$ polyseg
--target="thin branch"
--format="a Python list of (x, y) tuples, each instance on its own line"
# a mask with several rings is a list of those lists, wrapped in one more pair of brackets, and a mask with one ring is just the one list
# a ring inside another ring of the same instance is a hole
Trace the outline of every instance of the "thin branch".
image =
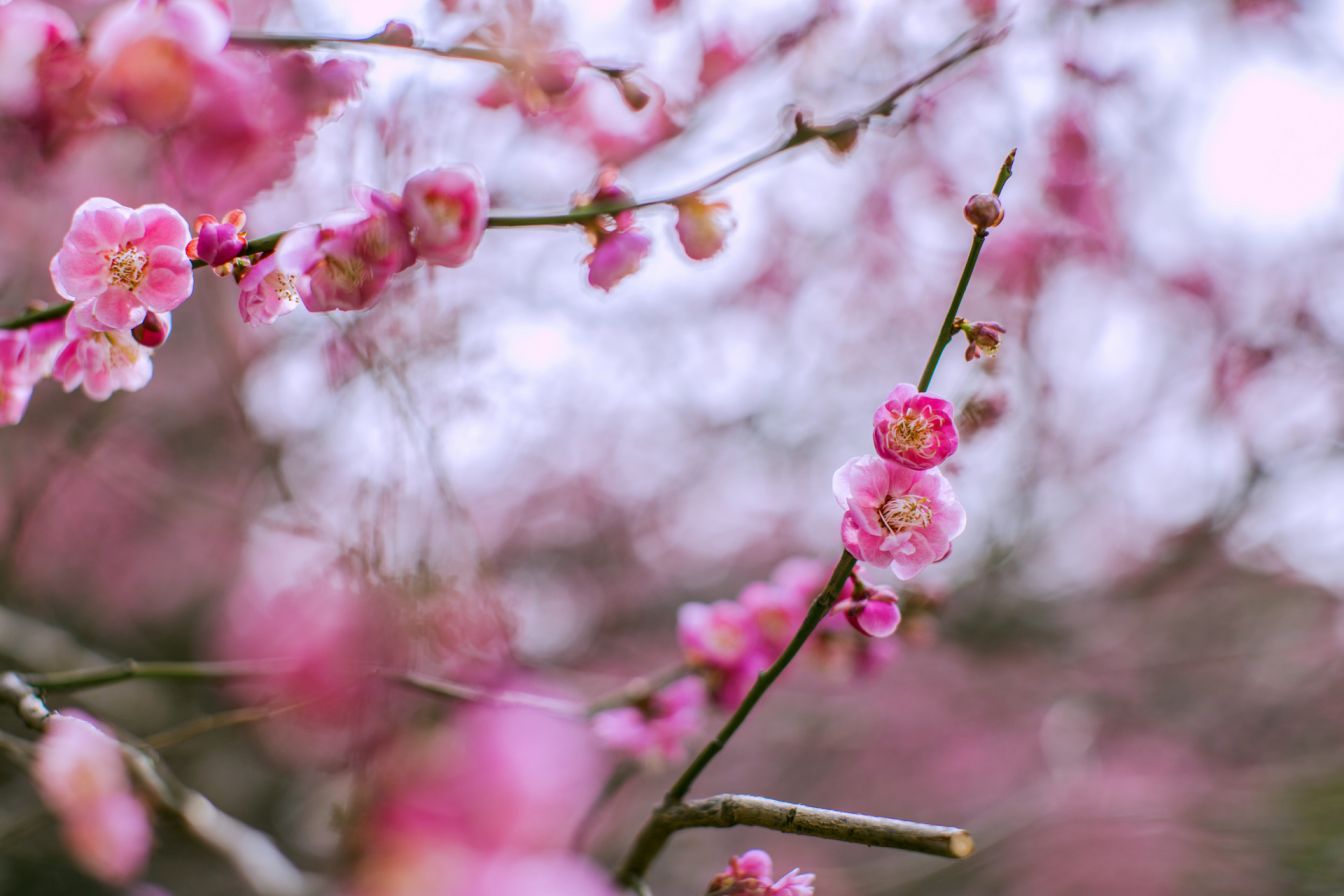
[(571, 849), (575, 852), (581, 852), (602, 811), (628, 782), (640, 773), (640, 764), (633, 760), (624, 760), (617, 764), (604, 783), (601, 789), (587, 809), (577, 825), (571, 841)]
[(23, 678), (29, 685), (42, 690), (80, 690), (99, 687), (135, 679), (176, 680), (180, 681), (195, 680), (213, 681), (265, 676), (275, 673), (281, 666), (275, 663), (239, 662), (141, 662), (131, 658), (106, 666), (60, 672), (23, 674)]
[[(179, 820), (193, 836), (228, 860), (253, 890), (262, 896), (303, 896), (313, 890), (304, 874), (284, 856), (268, 836), (221, 811), (203, 795), (187, 787), (175, 778), (160, 758), (148, 748), (121, 741), (121, 749), (132, 777), (157, 808)], [(25, 725), (38, 732), (46, 731), (49, 720), (58, 714), (48, 707), (33, 686), (16, 672), (0, 674), (0, 700), (11, 705)]]
[(145, 738), (145, 743), (157, 751), (165, 750), (202, 735), (234, 727), (266, 721), (296, 709), (311, 701), (296, 702), (254, 707), (243, 707), (202, 716), (188, 721)]
[(939, 60), (919, 74), (900, 84), (882, 98), (859, 112), (828, 125), (814, 125), (801, 116), (795, 118), (793, 130), (691, 187), (645, 199), (632, 199), (621, 202), (593, 203), (569, 210), (546, 213), (491, 214), (486, 227), (512, 227), (562, 225), (585, 222), (599, 216), (664, 204), (673, 204), (710, 189), (777, 155), (817, 140), (836, 140), (852, 136), (865, 127), (875, 118), (891, 116), (905, 95), (925, 85), (947, 71), (1002, 40), (1008, 32), (1002, 29), (974, 32), (945, 51)]
[(592, 716), (607, 710), (634, 705), (644, 702), (670, 685), (683, 678), (696, 674), (694, 669), (684, 664), (677, 664), (662, 671), (634, 679), (614, 692), (591, 702), (586, 709), (586, 715)]
[(494, 691), (470, 685), (433, 678), (419, 673), (384, 670), (383, 676), (393, 683), (436, 696), (481, 703), (532, 709), (569, 717), (582, 718), (587, 714), (585, 708), (580, 704), (522, 692)]
[(970, 834), (962, 829), (817, 808), (748, 795), (721, 795), (704, 799), (664, 806), (657, 809), (635, 843), (621, 873), (626, 880), (639, 880), (673, 833), (690, 828), (727, 828), (737, 826), (757, 827), (785, 833), (886, 848), (899, 849), (956, 859), (969, 856), (975, 847)]
[(716, 735), (691, 762), (665, 795), (664, 805), (670, 805), (683, 799), (698, 776), (726, 745), (765, 693), (783, 672), (802, 648), (809, 637), (833, 607), (856, 561), (848, 551), (844, 551), (834, 568), (826, 586), (814, 600), (794, 637), (771, 666), (760, 673), (741, 703)]

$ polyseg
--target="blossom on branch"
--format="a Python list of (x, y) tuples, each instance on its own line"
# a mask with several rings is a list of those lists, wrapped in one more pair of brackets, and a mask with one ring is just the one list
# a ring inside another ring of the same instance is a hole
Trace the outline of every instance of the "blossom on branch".
[(190, 258), (199, 260), (223, 273), (227, 273), (226, 266), (241, 254), (246, 245), (247, 237), (245, 229), (246, 215), (241, 209), (234, 209), (225, 214), (222, 221), (209, 214), (199, 216), (194, 223), (194, 228), (198, 236), (187, 243), (186, 252)]
[(616, 708), (598, 714), (592, 718), (593, 731), (607, 747), (652, 764), (680, 761), (685, 758), (685, 740), (700, 730), (703, 724), (706, 695), (705, 684), (698, 676), (691, 676), (675, 682), (636, 705)]
[(361, 189), (355, 195), (362, 209), (338, 212), (325, 219), (321, 225), (292, 230), (282, 238), (275, 252), (278, 269), (294, 277), (299, 298), (311, 312), (366, 310), (376, 304), (391, 277), (414, 263), (416, 255), (402, 217), (402, 203), (398, 197), (377, 190)]
[(163, 313), (174, 310), (191, 295), (194, 284), (191, 262), (185, 251), (189, 238), (187, 222), (168, 205), (152, 204), (132, 209), (100, 196), (85, 201), (75, 212), (59, 252), (51, 259), (50, 270), (56, 291), (75, 304), (69, 316), (84, 328), (95, 330), (125, 330), (142, 323), (148, 311)]
[[(69, 341), (54, 362), (53, 375), (68, 393), (81, 386), (88, 397), (98, 401), (106, 400), (114, 391), (136, 391), (147, 385), (152, 376), (152, 350), (135, 339), (131, 331), (123, 330), (110, 331), (84, 327), (73, 314), (67, 317), (65, 334)], [(161, 315), (165, 329), (171, 326), (166, 315)]]
[(920, 392), (914, 385), (902, 384), (896, 387), (874, 414), (874, 443), (879, 456), (913, 470), (926, 470), (939, 465), (957, 450), (958, 434), (953, 419), (953, 407), (949, 401)]
[(132, 794), (119, 744), (84, 717), (72, 713), (53, 716), (37, 746), (32, 772), (40, 796), (62, 822), (62, 837), (78, 864), (92, 875), (109, 884), (127, 884), (143, 868), (153, 840), (147, 808)]
[(239, 282), (240, 290), (238, 304), (240, 316), (244, 322), (251, 325), (268, 324), (301, 306), (296, 275), (284, 272), (279, 267), (274, 253), (263, 258), (248, 269)]
[(0, 330), (0, 425), (12, 425), (18, 423), (26, 410), (34, 385), (50, 373), (56, 356), (66, 344), (64, 320), (44, 321), (19, 330)]
[(675, 229), (679, 240), (688, 258), (695, 260), (706, 260), (716, 255), (722, 250), (727, 237), (735, 225), (728, 204), (723, 202), (707, 203), (697, 194), (675, 203), (678, 213)]
[(891, 568), (899, 579), (910, 579), (931, 564), (945, 558), (951, 550), (951, 539), (964, 531), (966, 515), (947, 481), (937, 470), (916, 471), (884, 458), (866, 456), (851, 459), (834, 474), (833, 485), (835, 497), (844, 511), (841, 529), (844, 546), (861, 561)]

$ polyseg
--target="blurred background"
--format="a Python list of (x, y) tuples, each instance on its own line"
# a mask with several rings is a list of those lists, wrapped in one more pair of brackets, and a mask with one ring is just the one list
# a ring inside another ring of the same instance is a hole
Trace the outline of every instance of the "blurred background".
[[(235, 30), (367, 35), (397, 16), (437, 46), (488, 33), (500, 45), (574, 49), (600, 64), (634, 65), (649, 102), (636, 112), (595, 72), (540, 109), (478, 102), (500, 75), (492, 66), (373, 47), (339, 52), (366, 62), (363, 87), (287, 134), (283, 156), (222, 171), (193, 163), (182, 133), (111, 124), (38, 140), (29, 122), (0, 119), (0, 297), (6, 318), (53, 296), (46, 266), (83, 198), (172, 203), (188, 219), (241, 205), (256, 236), (349, 207), (352, 183), (394, 190), (424, 167), (466, 161), (480, 168), (498, 210), (562, 209), (609, 164), (638, 197), (686, 187), (773, 140), (798, 109), (826, 122), (867, 106), (976, 24), (1007, 22), (1007, 38), (934, 82), (867, 129), (844, 158), (813, 144), (774, 159), (713, 191), (737, 219), (725, 251), (705, 263), (685, 260), (662, 207), (639, 214), (656, 247), (643, 268), (606, 295), (585, 283), (587, 244), (578, 228), (492, 229), (468, 266), (403, 273), (367, 314), (291, 315), (259, 330), (237, 320), (235, 286), (202, 273), (145, 390), (96, 403), (42, 384), (22, 424), (0, 431), (0, 652), (8, 668), (60, 670), (112, 659), (226, 659), (300, 653), (312, 663), (398, 660), (437, 676), (587, 699), (679, 661), (675, 614), (683, 602), (727, 600), (792, 556), (832, 562), (840, 546), (831, 472), (870, 447), (871, 413), (896, 383), (916, 382), (968, 249), (965, 197), (989, 189), (1006, 151), (1017, 146), (1017, 165), (962, 314), (1008, 328), (998, 357), (967, 364), (954, 341), (932, 385), (961, 411), (962, 447), (944, 468), (970, 518), (950, 558), (907, 585), (900, 643), (880, 664), (799, 663), (697, 786), (969, 828), (978, 852), (961, 863), (741, 829), (679, 834), (649, 878), (655, 894), (699, 894), (732, 853), (762, 846), (783, 866), (817, 872), (822, 894), (1334, 894), (1344, 886), (1344, 120), (1344, 7), (1324, 0), (942, 0), (917, 4), (855, 0), (334, 4), (245, 0), (232, 9)], [(471, 740), (458, 705), (363, 692), (331, 713), (300, 711), (165, 742), (164, 756), (187, 782), (274, 837), (306, 869), (366, 867), (378, 837), (349, 846), (380, 755), (402, 749), (406, 729)], [(0, 893), (105, 893), (70, 864), (25, 775), (6, 768), (0, 790)], [(139, 681), (63, 699), (141, 737), (285, 694)], [(629, 779), (588, 827), (585, 849), (610, 866), (676, 771), (664, 765)], [(179, 895), (239, 892), (229, 868), (164, 825), (146, 878)], [(579, 781), (561, 803), (581, 809), (620, 759), (576, 734), (564, 753), (547, 738), (517, 762)], [(98, 4), (58, 3), (85, 23)]]

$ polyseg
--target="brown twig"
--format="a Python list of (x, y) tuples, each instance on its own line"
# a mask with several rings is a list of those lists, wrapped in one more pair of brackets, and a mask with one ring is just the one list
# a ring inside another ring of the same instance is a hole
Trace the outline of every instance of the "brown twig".
[(961, 829), (811, 807), (748, 795), (720, 795), (714, 797), (659, 807), (634, 844), (621, 870), (622, 878), (631, 882), (639, 880), (673, 833), (690, 828), (725, 828), (737, 826), (757, 827), (786, 833), (885, 848), (899, 849), (958, 859), (971, 855), (974, 846), (971, 834)]
[[(180, 821), (191, 834), (224, 857), (259, 896), (304, 896), (314, 890), (304, 874), (285, 857), (268, 836), (221, 811), (203, 795), (187, 787), (175, 778), (159, 757), (146, 747), (121, 741), (120, 746), (132, 778), (157, 808)], [(0, 700), (11, 705), (26, 726), (43, 733), (56, 712), (46, 705), (34, 686), (16, 672), (0, 674)]]

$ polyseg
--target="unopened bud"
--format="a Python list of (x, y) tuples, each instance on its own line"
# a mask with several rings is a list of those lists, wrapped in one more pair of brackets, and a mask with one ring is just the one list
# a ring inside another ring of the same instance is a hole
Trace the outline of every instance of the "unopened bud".
[(151, 349), (161, 346), (167, 339), (171, 329), (170, 318), (165, 315), (159, 315), (152, 311), (148, 311), (143, 322), (131, 330), (132, 337), (141, 345)]
[(623, 98), (632, 111), (639, 112), (648, 104), (651, 98), (648, 92), (630, 77), (623, 76), (616, 79)]
[(368, 38), (368, 42), (389, 46), (408, 48), (414, 46), (414, 32), (410, 24), (397, 20), (392, 20), (387, 22), (385, 26), (381, 32)]
[(978, 231), (998, 226), (1004, 218), (1004, 210), (1000, 198), (992, 193), (980, 193), (970, 197), (964, 208), (964, 216)]
[(534, 66), (531, 73), (539, 89), (548, 96), (553, 98), (562, 96), (573, 87), (580, 69), (584, 62), (582, 55), (573, 50), (558, 50), (549, 54), (541, 61)]
[(825, 134), (823, 138), (828, 147), (838, 155), (846, 155), (856, 145), (860, 130), (859, 122), (847, 122), (842, 126)]

